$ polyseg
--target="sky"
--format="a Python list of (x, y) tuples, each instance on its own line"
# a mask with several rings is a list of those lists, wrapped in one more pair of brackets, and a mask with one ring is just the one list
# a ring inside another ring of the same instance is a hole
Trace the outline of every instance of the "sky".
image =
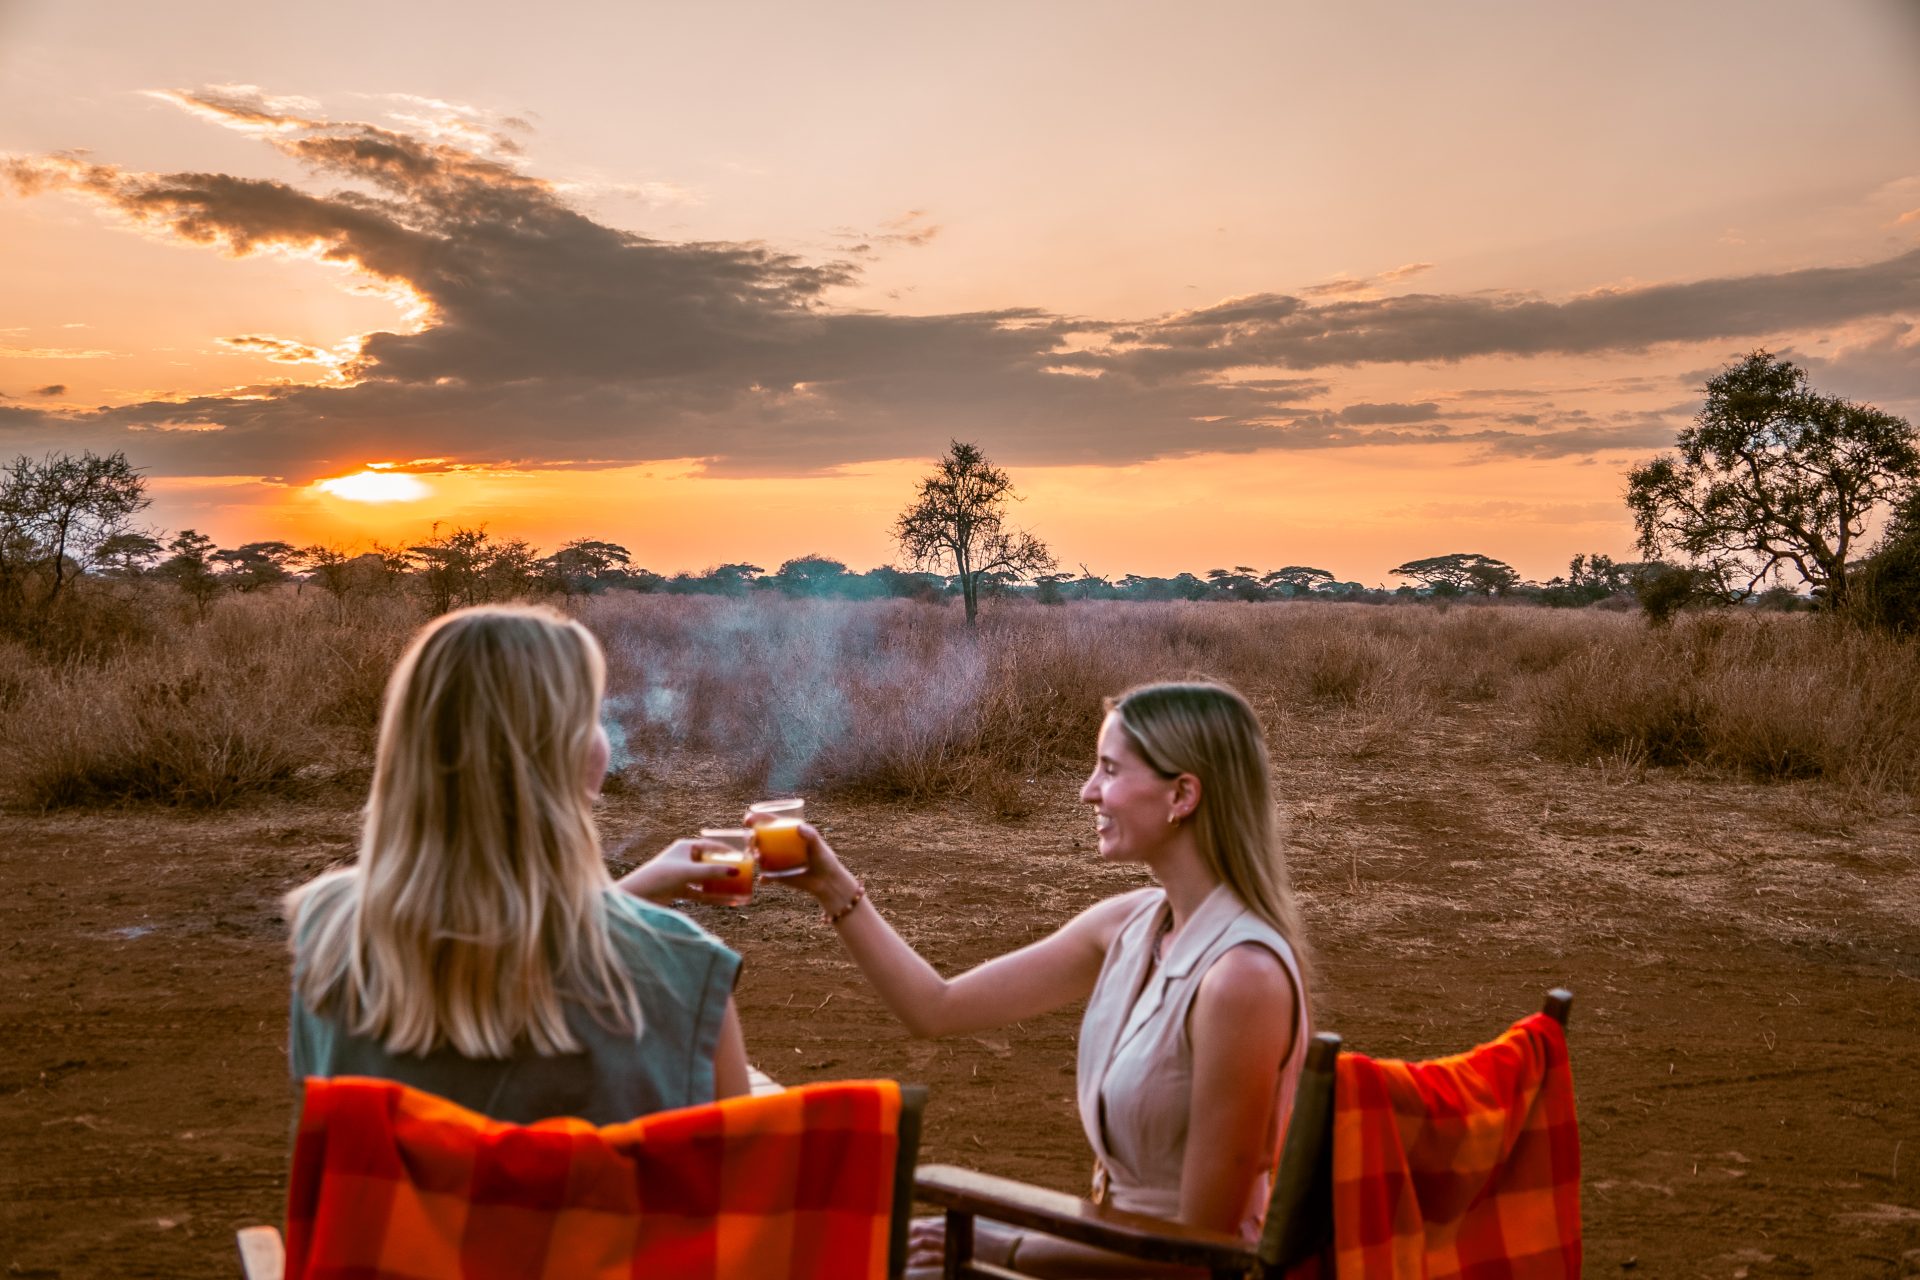
[(1920, 3), (1906, 0), (1695, 0), (1691, 3), (1026, 3), (405, 4), (301, 6), (0, 0), (0, 456), (119, 448), (147, 474), (155, 529), (355, 547), (420, 539), (436, 520), (553, 546), (580, 536), (618, 541), (658, 573), (824, 553), (860, 569), (899, 560), (890, 525), (951, 439), (978, 443), (1024, 496), (1013, 516), (1063, 562), (1106, 576), (1308, 564), (1372, 585), (1405, 560), (1453, 552), (1486, 553), (1544, 580), (1582, 551), (1634, 558), (1624, 476), (1688, 425), (1709, 376), (1758, 347), (1800, 362), (1818, 388), (1920, 420)]

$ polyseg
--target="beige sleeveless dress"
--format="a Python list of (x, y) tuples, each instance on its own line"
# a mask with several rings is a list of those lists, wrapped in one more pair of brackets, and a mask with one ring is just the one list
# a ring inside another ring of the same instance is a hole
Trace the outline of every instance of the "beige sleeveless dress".
[[(1277, 954), (1293, 981), (1297, 1007), (1273, 1011), (1276, 1018), (1293, 1017), (1296, 1030), (1292, 1051), (1271, 1086), (1278, 1094), (1275, 1126), (1268, 1145), (1273, 1151), (1289, 1117), (1309, 1038), (1305, 992), (1291, 948), (1278, 932), (1248, 909), (1222, 885), (1209, 896), (1173, 940), (1161, 965), (1151, 966), (1155, 942), (1172, 920), (1163, 890), (1146, 891), (1110, 946), (1082, 1023), (1077, 1064), (1078, 1103), (1086, 1135), (1096, 1155), (1094, 1198), (1128, 1211), (1176, 1219), (1188, 1129), (1193, 1060), (1186, 1019), (1201, 981), (1214, 961), (1238, 944), (1257, 943)], [(1256, 1238), (1268, 1199), (1268, 1178), (1263, 1175), (1251, 1192), (1242, 1233)]]

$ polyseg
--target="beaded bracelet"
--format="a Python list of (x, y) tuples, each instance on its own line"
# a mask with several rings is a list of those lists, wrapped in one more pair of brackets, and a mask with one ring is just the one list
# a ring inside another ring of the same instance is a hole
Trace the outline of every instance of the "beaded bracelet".
[(825, 921), (830, 925), (836, 925), (854, 911), (858, 905), (863, 899), (865, 894), (864, 885), (857, 885), (856, 890), (845, 906), (838, 911), (825, 915)]

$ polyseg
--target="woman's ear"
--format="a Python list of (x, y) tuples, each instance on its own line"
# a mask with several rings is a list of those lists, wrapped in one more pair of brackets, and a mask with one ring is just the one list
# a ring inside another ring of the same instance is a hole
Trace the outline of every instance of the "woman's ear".
[(1172, 815), (1178, 820), (1183, 821), (1196, 813), (1201, 797), (1201, 783), (1197, 777), (1189, 773), (1182, 773), (1173, 780)]

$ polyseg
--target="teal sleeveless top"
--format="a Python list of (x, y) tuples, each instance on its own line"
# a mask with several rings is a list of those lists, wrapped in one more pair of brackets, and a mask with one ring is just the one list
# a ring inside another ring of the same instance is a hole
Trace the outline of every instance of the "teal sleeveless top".
[[(423, 1055), (389, 1053), (379, 1040), (352, 1034), (333, 1019), (306, 1007), (296, 991), (291, 1002), (289, 1060), (295, 1084), (308, 1077), (363, 1076), (390, 1079), (445, 1098), (497, 1120), (522, 1124), (557, 1116), (575, 1116), (603, 1126), (657, 1111), (705, 1103), (715, 1100), (714, 1054), (722, 1020), (742, 963), (738, 955), (685, 916), (610, 888), (607, 892), (607, 917), (617, 953), (632, 976), (644, 1020), (640, 1036), (610, 1032), (585, 1008), (568, 1007), (567, 1022), (584, 1051), (545, 1057), (524, 1046), (505, 1059), (469, 1059), (445, 1047)], [(331, 894), (314, 902), (308, 914), (329, 909), (341, 896)], [(294, 970), (297, 979), (304, 963), (296, 940)], [(313, 921), (300, 922), (303, 937)]]

